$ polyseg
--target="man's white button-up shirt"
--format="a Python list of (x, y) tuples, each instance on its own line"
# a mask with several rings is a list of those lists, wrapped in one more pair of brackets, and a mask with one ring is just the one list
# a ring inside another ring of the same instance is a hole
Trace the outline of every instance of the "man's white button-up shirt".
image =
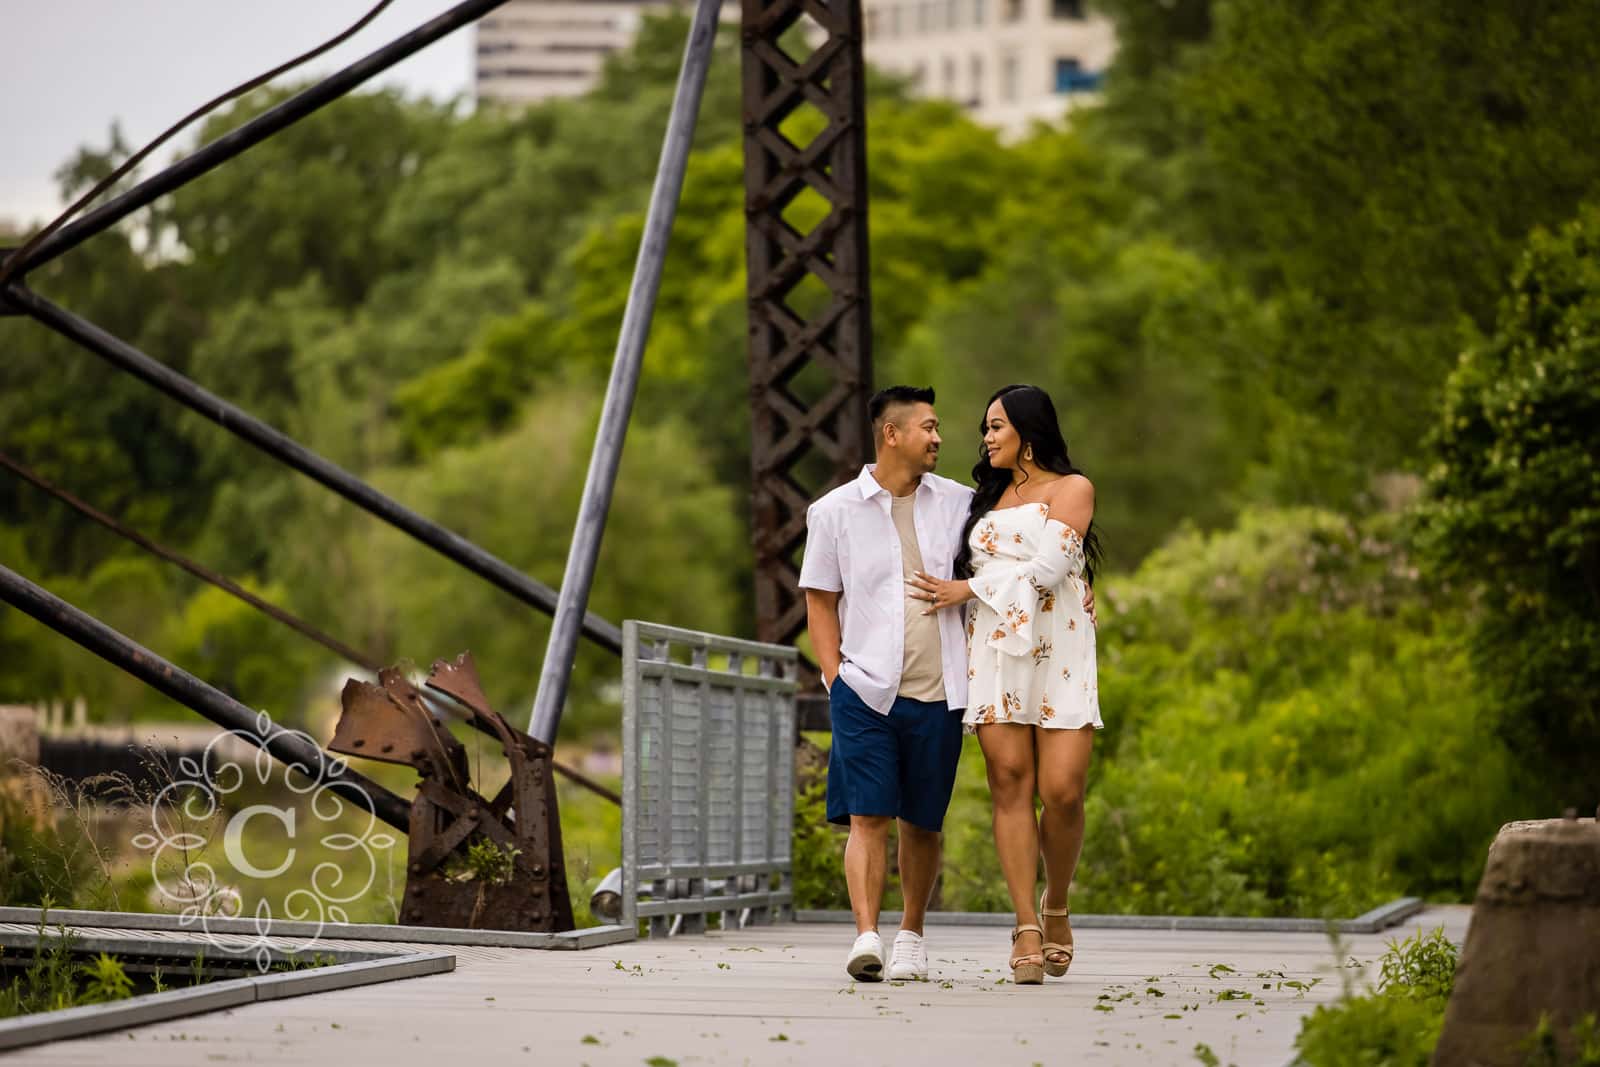
[[(801, 588), (842, 592), (839, 602), (842, 662), (838, 676), (868, 705), (884, 715), (890, 711), (898, 692), (903, 667), (906, 601), (900, 542), (891, 514), (891, 495), (873, 476), (874, 465), (866, 465), (855, 480), (831, 491), (807, 508), (807, 537), (799, 584)], [(925, 572), (945, 580), (949, 578), (973, 491), (955, 481), (926, 473), (915, 490), (914, 523)], [(944, 608), (938, 615), (946, 700), (950, 709), (963, 708), (967, 705), (967, 644), (962, 611)]]

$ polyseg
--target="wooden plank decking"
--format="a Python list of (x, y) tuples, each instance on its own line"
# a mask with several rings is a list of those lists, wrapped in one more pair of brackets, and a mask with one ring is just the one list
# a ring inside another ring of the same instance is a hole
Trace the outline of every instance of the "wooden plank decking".
[[(901, 985), (851, 983), (841, 965), (853, 931), (837, 924), (799, 923), (570, 952), (460, 947), (454, 973), (280, 1001), (11, 1053), (4, 1062), (48, 1064), (116, 1063), (128, 1067), (175, 1067), (221, 1063), (417, 1067), (505, 1064), (643, 1065), (657, 1056), (686, 1067), (713, 1064), (958, 1064), (969, 1067), (1075, 1063), (1139, 1065), (1195, 1064), (1198, 1042), (1237, 1067), (1282, 1067), (1290, 1061), (1300, 1017), (1341, 994), (1341, 974), (1359, 981), (1360, 971), (1338, 967), (1327, 937), (1312, 934), (1081, 930), (1072, 974), (1041, 987), (1019, 988), (1005, 982), (1006, 930), (972, 926), (929, 927), (934, 981)], [(1385, 934), (1346, 938), (1345, 955), (1369, 964), (1381, 955), (1386, 939), (1441, 925), (1458, 942), (1465, 937), (1468, 908), (1431, 908)], [(1317, 980), (1306, 993), (1282, 984)], [(1218, 1000), (1229, 989), (1252, 998)]]

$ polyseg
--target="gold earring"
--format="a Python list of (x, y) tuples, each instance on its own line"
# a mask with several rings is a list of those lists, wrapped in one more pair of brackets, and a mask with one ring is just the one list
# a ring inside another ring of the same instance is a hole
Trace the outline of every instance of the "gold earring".
[(1031, 462), (1033, 461), (1033, 450), (1030, 444), (1026, 449), (1024, 455), (1024, 460)]

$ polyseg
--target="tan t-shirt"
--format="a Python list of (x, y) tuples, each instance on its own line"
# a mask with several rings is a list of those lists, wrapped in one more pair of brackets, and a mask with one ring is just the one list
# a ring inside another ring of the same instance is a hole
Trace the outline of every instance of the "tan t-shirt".
[[(902, 675), (898, 691), (899, 696), (926, 702), (946, 700), (938, 620), (936, 614), (924, 614), (929, 604), (912, 596), (913, 586), (906, 584), (904, 588), (904, 655)], [(914, 522), (915, 493), (904, 497), (891, 497), (892, 518), (900, 540), (903, 575), (907, 579), (916, 571), (924, 569)]]

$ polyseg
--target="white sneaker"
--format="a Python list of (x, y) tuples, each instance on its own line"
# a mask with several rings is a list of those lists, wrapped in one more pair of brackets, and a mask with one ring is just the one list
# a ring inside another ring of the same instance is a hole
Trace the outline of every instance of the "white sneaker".
[(923, 936), (908, 930), (901, 930), (894, 940), (892, 959), (886, 975), (890, 981), (928, 981), (928, 961), (925, 940)]
[(847, 971), (852, 978), (859, 981), (881, 981), (883, 976), (883, 947), (881, 938), (877, 931), (868, 931), (858, 935), (850, 951), (846, 966)]

